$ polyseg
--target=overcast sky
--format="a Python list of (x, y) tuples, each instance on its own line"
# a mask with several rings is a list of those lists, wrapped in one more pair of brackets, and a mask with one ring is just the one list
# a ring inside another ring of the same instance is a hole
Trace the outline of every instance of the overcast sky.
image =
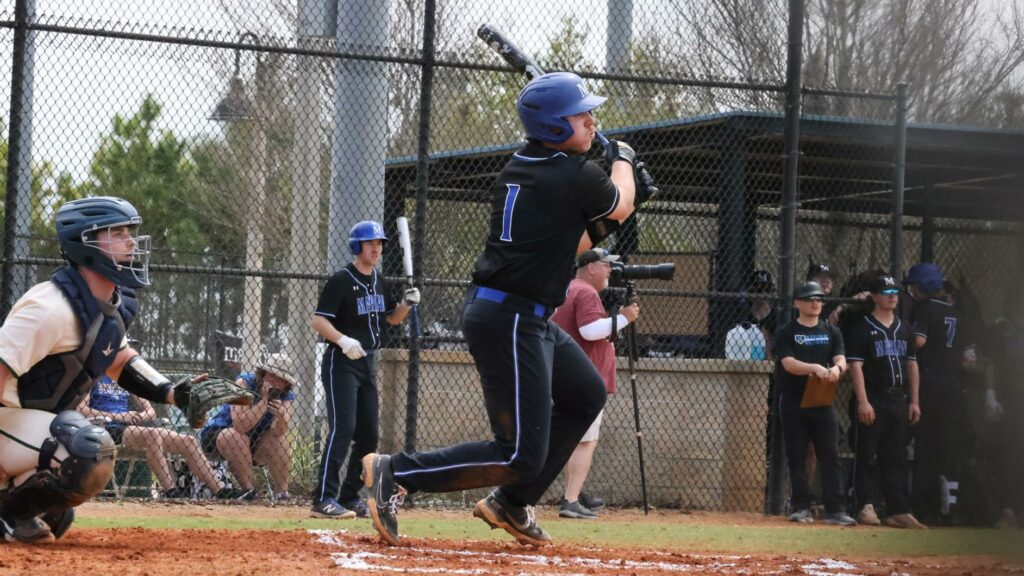
[[(34, 158), (51, 160), (60, 168), (70, 171), (77, 180), (84, 178), (101, 134), (107, 132), (114, 114), (131, 114), (149, 92), (164, 106), (161, 125), (186, 138), (219, 133), (217, 124), (207, 119), (224, 92), (231, 61), (231, 51), (174, 46), (48, 33), (38, 35), (34, 84)], [(226, 0), (243, 8), (227, 14), (216, 0), (187, 0), (178, 3), (159, 0), (35, 0), (41, 23), (86, 26), (150, 33), (173, 33), (176, 28), (193, 37), (198, 29), (211, 38), (232, 40), (240, 29), (278, 28), (284, 34), (288, 23), (271, 24), (274, 5), (288, 0)], [(470, 35), (477, 24), (488, 20), (513, 35), (528, 53), (540, 50), (559, 27), (562, 17), (573, 13), (588, 30), (588, 50), (602, 63), (607, 0), (579, 0), (572, 2), (553, 2), (549, 0), (512, 0), (504, 2), (461, 0), (455, 12)], [(662, 1), (636, 0), (634, 30), (664, 23)], [(4, 66), (0, 83), (4, 119), (9, 116), (10, 66)], [(7, 29), (0, 36), (0, 56), (9, 63), (13, 34)], [(1024, 0), (980, 0), (987, 10)], [(13, 19), (11, 0), (0, 12), (2, 19)], [(243, 65), (251, 65), (252, 54), (244, 54)], [(398, 45), (411, 41), (395, 38)]]

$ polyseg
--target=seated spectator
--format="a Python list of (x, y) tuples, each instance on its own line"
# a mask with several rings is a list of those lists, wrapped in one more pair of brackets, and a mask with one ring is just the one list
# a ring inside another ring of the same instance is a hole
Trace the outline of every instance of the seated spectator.
[[(82, 402), (79, 409), (87, 418), (104, 420), (103, 425), (116, 443), (130, 449), (140, 449), (145, 452), (147, 462), (156, 476), (164, 498), (184, 498), (189, 496), (185, 489), (175, 486), (166, 454), (177, 454), (184, 458), (190, 470), (214, 493), (216, 498), (227, 499), (238, 497), (237, 491), (225, 487), (218, 479), (209, 462), (200, 449), (199, 442), (195, 437), (164, 428), (142, 425), (154, 421), (156, 417), (155, 411), (147, 400), (131, 395), (105, 375), (98, 379), (90, 393)], [(138, 411), (130, 410), (130, 402), (137, 407)]]
[(245, 499), (251, 500), (256, 495), (252, 472), (254, 462), (267, 465), (276, 499), (287, 499), (291, 459), (291, 445), (286, 438), (296, 396), (292, 390), (297, 384), (291, 360), (286, 354), (271, 354), (255, 373), (241, 373), (237, 383), (258, 394), (258, 400), (249, 406), (223, 405), (208, 422), (201, 434), (203, 450), (212, 456), (225, 460), (242, 489), (246, 491)]
[(771, 357), (768, 336), (774, 331), (775, 321), (770, 295), (774, 288), (771, 274), (763, 270), (757, 270), (752, 273), (745, 289), (749, 310), (745, 318), (727, 332), (725, 343), (725, 355), (727, 359), (764, 360)]

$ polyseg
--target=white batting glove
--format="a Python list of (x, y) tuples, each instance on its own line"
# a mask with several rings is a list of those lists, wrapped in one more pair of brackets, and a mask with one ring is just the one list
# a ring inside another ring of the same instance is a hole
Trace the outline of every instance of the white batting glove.
[(1004, 410), (997, 398), (996, 393), (994, 389), (987, 389), (985, 395), (985, 409), (987, 418), (994, 421), (998, 421), (1003, 416)]
[(402, 302), (403, 305), (411, 307), (419, 303), (421, 299), (421, 295), (419, 289), (414, 287), (406, 290), (403, 295)]
[(353, 360), (357, 360), (367, 355), (361, 344), (358, 340), (342, 335), (337, 342), (338, 345), (346, 356)]

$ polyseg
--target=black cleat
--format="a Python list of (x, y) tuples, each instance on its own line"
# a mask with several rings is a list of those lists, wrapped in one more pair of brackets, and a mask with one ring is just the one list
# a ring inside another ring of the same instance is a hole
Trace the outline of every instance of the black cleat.
[(75, 508), (68, 508), (60, 511), (53, 511), (43, 514), (41, 518), (46, 525), (48, 525), (55, 539), (61, 538), (69, 529), (75, 518)]
[(394, 475), (390, 463), (391, 456), (369, 453), (362, 459), (364, 483), (368, 490), (367, 502), (373, 526), (387, 543), (394, 546), (399, 544), (397, 516), (397, 508), (403, 502), (406, 491), (395, 483)]
[(54, 542), (55, 538), (49, 526), (38, 517), (32, 517), (24, 520), (10, 521), (0, 518), (0, 531), (2, 531), (6, 541), (27, 544), (46, 544)]
[(592, 496), (585, 492), (580, 491), (578, 501), (586, 508), (595, 512), (606, 507), (606, 501), (602, 498), (598, 496)]
[(516, 538), (520, 543), (535, 546), (545, 546), (551, 543), (550, 535), (536, 524), (532, 506), (518, 507), (508, 504), (502, 496), (496, 490), (475, 505), (473, 515), (483, 520), (493, 528), (501, 528)]

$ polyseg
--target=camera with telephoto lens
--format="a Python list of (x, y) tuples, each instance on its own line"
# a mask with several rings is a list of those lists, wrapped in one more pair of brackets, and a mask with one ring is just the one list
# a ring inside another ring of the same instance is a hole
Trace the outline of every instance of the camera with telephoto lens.
[(271, 386), (267, 393), (268, 400), (276, 400), (280, 398), (284, 392), (280, 389), (276, 387)]
[(655, 279), (660, 280), (672, 280), (675, 272), (675, 263), (663, 263), (652, 265), (627, 265), (620, 262), (611, 262), (611, 271), (610, 284), (620, 286), (635, 280)]

